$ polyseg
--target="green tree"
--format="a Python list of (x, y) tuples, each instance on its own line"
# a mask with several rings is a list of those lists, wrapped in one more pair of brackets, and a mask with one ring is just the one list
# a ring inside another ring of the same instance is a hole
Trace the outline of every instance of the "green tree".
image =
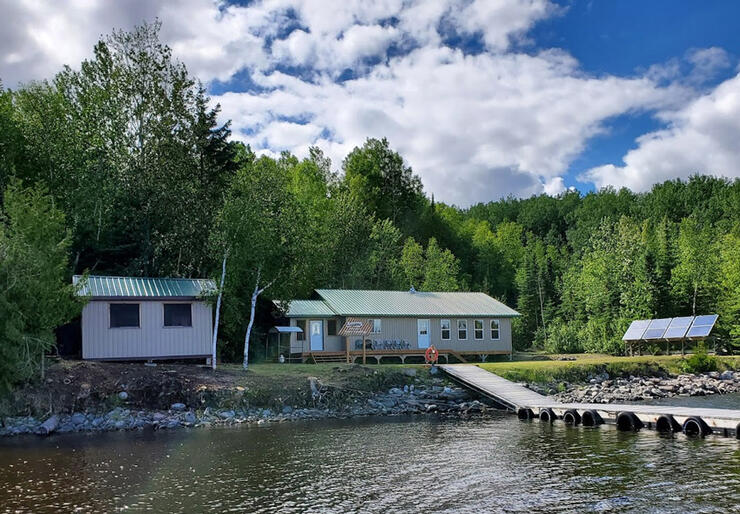
[(387, 139), (371, 139), (367, 140), (363, 146), (353, 149), (344, 161), (345, 182), (353, 193), (357, 196), (373, 215), (380, 219), (389, 219), (396, 225), (404, 223), (410, 213), (416, 212), (423, 204), (423, 196), (421, 180), (404, 162), (402, 157), (391, 149)]
[(220, 214), (216, 238), (220, 246), (226, 248), (229, 256), (227, 271), (225, 305), (231, 304), (229, 311), (234, 324), (238, 327), (243, 317), (243, 309), (245, 302), (250, 307), (244, 339), (243, 366), (247, 370), (249, 359), (249, 348), (258, 300), (263, 293), (268, 292), (273, 298), (280, 299), (290, 298), (305, 279), (304, 257), (306, 248), (304, 230), (306, 218), (295, 197), (288, 189), (288, 173), (272, 159), (263, 157), (242, 165), (230, 189), (225, 204)]
[(427, 246), (425, 253), (423, 291), (457, 291), (461, 288), (458, 281), (459, 269), (459, 262), (453, 253), (446, 249), (440, 247), (435, 238), (431, 238)]
[(672, 274), (671, 283), (673, 292), (678, 304), (687, 307), (694, 316), (699, 311), (707, 312), (714, 310), (715, 302), (713, 301), (718, 281), (718, 261), (715, 249), (715, 234), (711, 228), (701, 224), (694, 218), (686, 218), (681, 222), (677, 241), (676, 264)]
[(740, 345), (740, 225), (737, 225), (733, 232), (727, 234), (719, 241), (718, 252), (720, 257), (719, 272), (719, 293), (718, 306), (719, 320), (718, 327), (728, 336), (732, 348), (737, 349)]
[(30, 378), (38, 367), (44, 355), (54, 344), (53, 330), (79, 313), (81, 304), (75, 296), (68, 274), (68, 259), (69, 239), (63, 214), (54, 207), (54, 202), (43, 187), (24, 188), (17, 182), (13, 182), (5, 192), (3, 210), (0, 214), (0, 339), (0, 387), (7, 389), (17, 382)]
[(405, 242), (402, 251), (401, 265), (408, 287), (420, 288), (424, 282), (425, 272), (425, 264), (424, 251), (423, 247), (419, 244), (410, 236)]

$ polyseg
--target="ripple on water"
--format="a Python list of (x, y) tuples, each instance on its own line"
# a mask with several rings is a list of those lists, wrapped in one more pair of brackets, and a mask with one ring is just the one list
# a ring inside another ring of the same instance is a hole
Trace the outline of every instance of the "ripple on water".
[(28, 439), (3, 442), (0, 448), (0, 505), (7, 510), (38, 512), (76, 509), (87, 512), (112, 510), (185, 512), (204, 511), (233, 512), (379, 512), (442, 511), (470, 512), (591, 511), (730, 511), (740, 504), (740, 454), (738, 441), (714, 437), (691, 441), (681, 435), (669, 437), (645, 430), (637, 434), (617, 432), (613, 427), (588, 428), (525, 422), (503, 414), (460, 422), (434, 419), (371, 419), (294, 423), (269, 426), (153, 433), (124, 433), (60, 436), (44, 440)]

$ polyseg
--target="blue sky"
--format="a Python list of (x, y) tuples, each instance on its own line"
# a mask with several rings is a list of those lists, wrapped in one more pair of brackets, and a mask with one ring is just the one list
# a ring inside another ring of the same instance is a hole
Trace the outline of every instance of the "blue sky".
[(204, 82), (234, 129), (233, 137), (251, 145), (257, 152), (274, 155), (285, 149), (304, 157), (312, 145), (320, 146), (339, 171), (343, 157), (368, 137), (387, 137), (438, 199), (463, 206), (508, 195), (555, 194), (571, 186), (584, 191), (609, 186), (645, 191), (653, 184), (699, 172), (731, 177), (740, 176), (740, 79), (738, 75), (740, 3), (728, 1), (650, 0), (589, 1), (569, 0), (255, 0), (238, 4), (215, 0), (133, 0), (62, 3), (0, 1), (0, 78), (6, 86), (51, 77), (64, 64), (75, 66), (89, 55), (99, 35), (159, 18), (162, 23), (161, 38), (172, 47), (174, 55)]

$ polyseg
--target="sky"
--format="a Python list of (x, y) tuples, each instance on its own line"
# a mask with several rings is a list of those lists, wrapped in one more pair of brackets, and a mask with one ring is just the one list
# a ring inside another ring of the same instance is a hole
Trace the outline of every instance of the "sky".
[(368, 137), (385, 137), (422, 179), (426, 191), (439, 200), (464, 206), (512, 195), (557, 194), (570, 187), (584, 192), (608, 186), (646, 192), (655, 183), (700, 173), (729, 177), (740, 177), (740, 2), (717, 0), (630, 0), (608, 1), (562, 0), (260, 0), (231, 3), (211, 0), (84, 0), (56, 1), (0, 0), (0, 80), (10, 89), (33, 80), (50, 79), (65, 63), (76, 69), (102, 35), (159, 18), (162, 39), (207, 87), (214, 103), (221, 104), (223, 121), (231, 120), (234, 138), (249, 144), (257, 153), (274, 155), (286, 149), (303, 158), (311, 145), (320, 146), (340, 171), (343, 158)]

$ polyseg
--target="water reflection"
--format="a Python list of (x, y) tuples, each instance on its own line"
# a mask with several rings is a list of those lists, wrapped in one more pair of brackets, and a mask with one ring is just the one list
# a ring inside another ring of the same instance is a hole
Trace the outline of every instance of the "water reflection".
[(215, 511), (284, 512), (389, 512), (430, 511), (484, 512), (575, 511), (731, 511), (740, 504), (740, 457), (738, 441), (715, 437), (697, 441), (645, 431), (635, 434), (618, 432), (612, 427), (588, 428), (520, 421), (503, 413), (493, 417), (463, 421), (444, 421), (430, 418), (374, 419), (295, 423), (258, 427), (147, 433), (123, 433), (2, 441), (0, 448), (0, 504), (4, 510), (36, 512), (79, 509), (84, 512), (113, 510), (183, 512)]

